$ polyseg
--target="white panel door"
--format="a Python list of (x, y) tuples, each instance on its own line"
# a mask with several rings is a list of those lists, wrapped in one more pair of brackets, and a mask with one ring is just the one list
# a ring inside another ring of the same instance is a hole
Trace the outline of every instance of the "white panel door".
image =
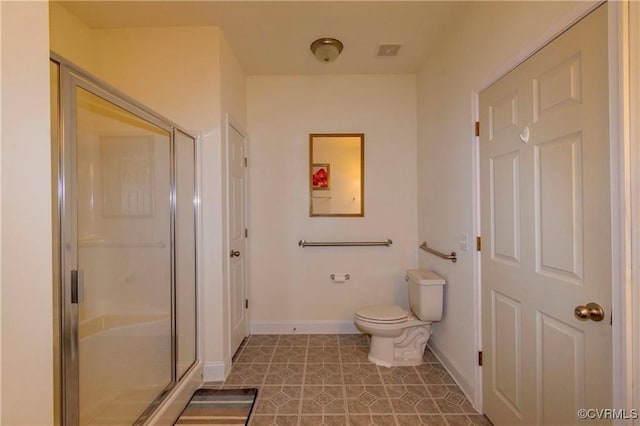
[[(611, 265), (607, 28), (607, 5), (592, 13), (480, 95), (480, 144), (482, 260), (483, 386), (484, 411), (495, 425), (578, 424), (578, 408), (606, 408), (612, 406)], [(591, 302), (599, 304), (605, 312), (603, 321), (579, 320), (574, 310)]]
[(231, 354), (235, 353), (243, 340), (247, 335), (247, 317), (245, 304), (246, 296), (246, 282), (245, 217), (245, 137), (229, 124), (228, 129), (228, 202), (229, 215), (228, 222), (229, 248), (229, 265), (230, 307), (229, 312), (230, 318)]

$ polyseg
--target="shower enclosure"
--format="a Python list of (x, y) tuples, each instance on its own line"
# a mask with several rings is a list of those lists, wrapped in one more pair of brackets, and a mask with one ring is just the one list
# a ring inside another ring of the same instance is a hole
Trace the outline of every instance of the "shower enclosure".
[(58, 284), (60, 363), (59, 369), (61, 420), (62, 424), (101, 424), (118, 425), (143, 423), (163, 399), (197, 361), (196, 298), (196, 221), (195, 138), (175, 124), (72, 66), (59, 57), (52, 58), (53, 151), (58, 161), (54, 165), (54, 200), (58, 200), (53, 219), (60, 224), (54, 236), (55, 246), (54, 276)]

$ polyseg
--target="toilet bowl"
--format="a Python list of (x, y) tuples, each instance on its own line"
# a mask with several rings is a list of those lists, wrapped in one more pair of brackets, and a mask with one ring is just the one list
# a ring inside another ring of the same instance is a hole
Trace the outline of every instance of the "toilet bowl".
[(408, 270), (405, 279), (408, 284), (409, 304), (412, 310), (408, 312), (398, 305), (370, 306), (364, 307), (356, 311), (354, 321), (357, 328), (364, 333), (371, 335), (371, 344), (368, 358), (370, 362), (384, 367), (403, 366), (413, 366), (421, 364), (425, 348), (432, 331), (432, 321), (440, 321), (442, 313), (442, 288), (444, 284), (444, 279), (431, 271), (423, 270)]
[(400, 306), (392, 305), (388, 306), (369, 306), (356, 312), (355, 323), (356, 327), (363, 332), (371, 335), (371, 344), (368, 356), (369, 361), (377, 365), (386, 367), (399, 366), (413, 366), (421, 364), (426, 344), (431, 334), (431, 323), (421, 321), (410, 313), (403, 310)]

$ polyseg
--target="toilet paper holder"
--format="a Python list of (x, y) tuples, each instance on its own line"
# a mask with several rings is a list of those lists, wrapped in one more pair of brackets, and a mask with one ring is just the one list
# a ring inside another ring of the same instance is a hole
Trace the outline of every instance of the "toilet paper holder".
[(347, 273), (342, 276), (336, 276), (336, 274), (330, 274), (330, 279), (334, 281), (341, 282), (343, 282), (350, 279), (350, 274)]

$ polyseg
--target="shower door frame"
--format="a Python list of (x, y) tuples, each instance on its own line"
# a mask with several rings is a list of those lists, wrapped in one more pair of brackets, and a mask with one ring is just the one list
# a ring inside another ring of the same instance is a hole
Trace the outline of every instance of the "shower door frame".
[[(142, 424), (151, 417), (170, 392), (198, 365), (200, 358), (198, 311), (199, 302), (198, 277), (198, 207), (199, 193), (197, 181), (197, 138), (180, 126), (151, 110), (120, 91), (94, 77), (52, 51), (49, 59), (58, 66), (59, 101), (58, 164), (58, 228), (60, 232), (59, 259), (53, 259), (60, 264), (60, 341), (61, 385), (61, 420), (63, 425), (79, 425), (79, 365), (78, 302), (73, 302), (71, 297), (81, 298), (82, 287), (81, 276), (78, 272), (77, 203), (77, 151), (75, 117), (77, 110), (75, 90), (80, 88), (167, 132), (169, 136), (169, 157), (170, 179), (169, 197), (170, 225), (170, 277), (171, 347), (170, 382), (156, 397), (134, 424)], [(178, 132), (192, 139), (194, 144), (193, 170), (194, 174), (193, 212), (194, 228), (194, 255), (195, 299), (194, 310), (195, 356), (193, 362), (179, 378), (177, 370), (177, 309), (176, 296), (177, 292), (176, 261), (176, 169), (177, 165), (175, 147)], [(78, 284), (72, 295), (72, 279)]]

